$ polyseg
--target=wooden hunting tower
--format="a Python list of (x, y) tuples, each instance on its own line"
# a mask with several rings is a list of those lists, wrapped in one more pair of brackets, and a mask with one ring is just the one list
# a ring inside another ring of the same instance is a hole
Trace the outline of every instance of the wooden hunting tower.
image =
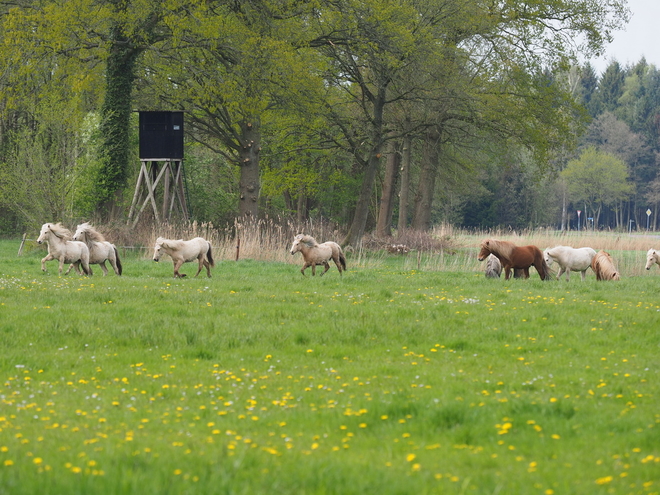
[[(183, 159), (184, 152), (183, 143), (183, 112), (155, 111), (139, 111), (139, 153), (141, 165), (134, 196), (128, 217), (128, 222), (133, 221), (133, 227), (137, 224), (140, 215), (147, 206), (151, 204), (156, 222), (169, 221), (174, 210), (178, 211), (183, 219), (189, 219), (185, 190)], [(156, 199), (160, 200), (160, 209)]]

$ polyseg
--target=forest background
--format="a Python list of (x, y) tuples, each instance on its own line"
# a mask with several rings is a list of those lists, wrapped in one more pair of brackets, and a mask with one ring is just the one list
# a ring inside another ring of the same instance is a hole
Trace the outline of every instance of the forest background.
[(612, 229), (657, 228), (660, 199), (660, 72), (644, 60), (625, 68), (613, 60), (602, 75), (578, 61), (601, 53), (612, 32), (626, 24), (629, 14), (624, 0), (513, 2), (484, 2), (473, 0), (319, 0), (187, 1), (114, 0), (20, 1), (0, 5), (0, 230), (5, 236), (37, 228), (47, 220), (72, 225), (81, 220), (125, 224), (139, 169), (137, 111), (164, 110), (185, 112), (185, 182), (192, 220), (221, 226), (243, 217), (326, 221), (340, 227), (346, 244), (358, 244), (367, 232), (384, 238), (407, 229), (424, 231), (441, 222), (469, 228), (577, 228), (577, 210), (582, 210), (582, 228)]

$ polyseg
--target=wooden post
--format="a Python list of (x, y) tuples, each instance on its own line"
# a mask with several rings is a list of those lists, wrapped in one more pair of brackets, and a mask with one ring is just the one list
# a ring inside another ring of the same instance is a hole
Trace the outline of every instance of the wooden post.
[(18, 256), (20, 256), (22, 255), (22, 251), (26, 240), (27, 233), (24, 233), (22, 237), (22, 239), (18, 252)]
[(237, 237), (236, 254), (235, 262), (236, 260), (237, 262), (239, 258), (240, 246), (240, 237)]

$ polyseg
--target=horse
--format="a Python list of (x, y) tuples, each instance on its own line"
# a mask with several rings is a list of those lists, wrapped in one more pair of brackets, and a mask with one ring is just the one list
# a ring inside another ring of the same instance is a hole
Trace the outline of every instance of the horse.
[(211, 277), (211, 267), (216, 266), (212, 256), (212, 250), (210, 242), (201, 237), (197, 237), (187, 241), (166, 239), (158, 237), (155, 244), (153, 259), (155, 262), (159, 262), (162, 252), (163, 252), (171, 257), (174, 265), (174, 278), (183, 278), (187, 274), (180, 274), (179, 269), (184, 262), (191, 262), (198, 259), (198, 270), (195, 276), (196, 278), (199, 274), (204, 266), (207, 271), (207, 277)]
[(89, 264), (99, 264), (103, 272), (104, 277), (108, 274), (108, 270), (105, 265), (106, 259), (110, 263), (116, 275), (120, 276), (122, 273), (122, 266), (118, 252), (115, 245), (105, 240), (102, 234), (95, 230), (94, 227), (87, 222), (77, 225), (77, 229), (73, 236), (73, 241), (82, 241), (88, 246), (90, 254)]
[(569, 281), (571, 270), (581, 272), (581, 278), (583, 282), (586, 277), (586, 270), (591, 267), (592, 258), (596, 255), (596, 251), (590, 247), (574, 248), (567, 246), (555, 246), (544, 251), (544, 258), (549, 267), (555, 261), (560, 267), (557, 276), (558, 281), (562, 274), (566, 272), (566, 280)]
[(81, 274), (80, 267), (86, 276), (92, 274), (89, 266), (90, 253), (86, 243), (71, 240), (71, 232), (60, 224), (47, 223), (42, 226), (37, 242), (40, 244), (45, 241), (48, 246), (48, 255), (41, 260), (42, 271), (46, 272), (45, 262), (50, 261), (55, 259), (59, 260), (59, 274), (62, 275), (64, 263), (71, 263), (65, 274), (66, 276), (74, 266), (78, 274)]
[(330, 268), (328, 261), (332, 259), (337, 267), (341, 277), (342, 271), (346, 271), (346, 259), (340, 246), (336, 242), (330, 241), (320, 244), (310, 235), (299, 234), (295, 236), (292, 246), (290, 250), (291, 256), (298, 252), (302, 253), (305, 262), (301, 270), (303, 277), (306, 269), (311, 266), (313, 277), (315, 274), (315, 269), (316, 265), (324, 265), (325, 269), (321, 276), (325, 274)]
[(659, 265), (660, 265), (660, 252), (652, 248), (650, 249), (649, 249), (647, 253), (647, 257), (646, 270), (650, 270), (650, 269), (655, 262)]
[(620, 274), (616, 269), (610, 254), (602, 250), (600, 250), (594, 257), (592, 261), (591, 266), (596, 275), (598, 281), (616, 280), (620, 280)]
[(529, 279), (529, 267), (534, 266), (539, 274), (541, 280), (550, 280), (550, 275), (549, 268), (543, 257), (543, 254), (539, 248), (533, 245), (523, 246), (517, 246), (511, 242), (493, 239), (487, 239), (481, 242), (481, 249), (478, 255), (478, 260), (482, 261), (491, 254), (495, 255), (500, 261), (505, 271), (505, 280), (510, 280), (511, 270), (522, 269), (522, 278)]
[(486, 259), (486, 263), (485, 274), (486, 278), (499, 278), (501, 274), (502, 268), (501, 262), (494, 254), (490, 254)]

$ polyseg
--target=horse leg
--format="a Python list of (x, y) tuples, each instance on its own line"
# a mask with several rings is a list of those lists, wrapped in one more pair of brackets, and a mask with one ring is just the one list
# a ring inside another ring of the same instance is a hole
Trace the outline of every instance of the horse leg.
[[(59, 260), (59, 274), (61, 277), (62, 273), (64, 264), (64, 256), (62, 256)], [(68, 270), (67, 273), (68, 275)]]
[(307, 267), (309, 266), (307, 262), (305, 262), (301, 270), (301, 274), (304, 276), (306, 274), (304, 273)]
[(41, 260), (42, 271), (46, 272), (47, 271), (46, 269), (45, 262), (55, 259), (53, 255), (51, 254), (49, 254)]
[(507, 266), (505, 268), (505, 280), (509, 280), (511, 275), (511, 268)]
[(311, 263), (312, 272), (312, 276), (315, 276), (315, 271), (316, 263), (314, 262)]
[(336, 256), (332, 258), (334, 262), (337, 267), (341, 277), (342, 274), (342, 270), (343, 272), (338, 256)]
[(182, 278), (186, 277), (186, 274), (181, 274), (178, 269), (182, 266), (183, 262), (182, 260), (177, 260), (175, 261), (174, 262), (174, 277), (177, 278)]
[(586, 269), (582, 271), (581, 272), (581, 278), (582, 282), (584, 282), (586, 278)]
[(570, 276), (570, 270), (571, 272), (570, 268), (567, 268), (566, 271), (566, 278), (567, 282), (569, 282)]
[(204, 259), (204, 262), (203, 262), (207, 272), (207, 277), (210, 278), (211, 278), (211, 272), (210, 267), (211, 269), (210, 263), (208, 260)]
[(328, 262), (327, 261), (323, 263), (323, 264), (325, 268), (324, 272), (319, 275), (322, 276), (330, 269), (330, 266)]
[(559, 270), (557, 276), (557, 280), (560, 280), (561, 276), (564, 272), (564, 267), (560, 265)]
[(195, 276), (196, 277), (198, 276), (202, 269), (204, 260), (203, 255), (199, 255), (201, 256), (198, 259), (198, 270)]
[(68, 268), (64, 275), (68, 275), (72, 268), (75, 268), (77, 274), (79, 275), (81, 274), (79, 266), (80, 261), (72, 263), (71, 263)]
[(103, 272), (103, 276), (106, 276), (108, 274), (108, 270), (105, 264), (105, 260), (99, 264)]
[(530, 278), (529, 277), (529, 267), (527, 267), (523, 269), (523, 274), (524, 274), (523, 278), (526, 279)]

